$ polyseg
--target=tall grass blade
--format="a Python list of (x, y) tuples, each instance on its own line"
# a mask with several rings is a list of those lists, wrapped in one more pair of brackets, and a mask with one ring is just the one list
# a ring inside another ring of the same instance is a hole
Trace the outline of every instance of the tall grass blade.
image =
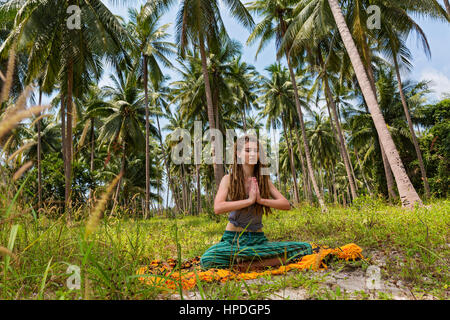
[(43, 293), (45, 288), (45, 285), (47, 280), (48, 272), (50, 268), (53, 257), (51, 257), (48, 263), (44, 273), (39, 292), (37, 299), (40, 300), (42, 300)]
[(16, 193), (5, 214), (5, 217), (6, 219), (9, 215), (20, 193), (24, 187), (26, 183), (30, 176), (31, 175), (28, 175), (25, 180), (22, 184), (19, 189)]
[[(11, 227), (7, 249), (12, 253), (13, 251), (16, 238), (19, 226), (20, 225), (16, 224)], [(5, 257), (4, 264), (4, 293), (6, 289), (6, 282), (7, 272), (10, 267), (9, 265), (10, 263), (11, 255), (7, 254)]]

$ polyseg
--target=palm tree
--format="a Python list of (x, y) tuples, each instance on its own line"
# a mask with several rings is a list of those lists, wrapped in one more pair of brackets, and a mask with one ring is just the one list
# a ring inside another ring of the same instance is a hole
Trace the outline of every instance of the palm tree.
[[(176, 131), (176, 130), (183, 129), (190, 131), (194, 130), (193, 129), (193, 119), (186, 119), (181, 116), (181, 113), (178, 112), (167, 116), (167, 119), (169, 122), (163, 129), (171, 132), (166, 136), (166, 143), (167, 147), (172, 155), (173, 150), (172, 149), (180, 142), (182, 138), (178, 140), (174, 140), (173, 135)], [(174, 171), (178, 175), (181, 186), (181, 204), (176, 205), (185, 212), (190, 210), (188, 206), (188, 184), (186, 180), (188, 166), (184, 163), (186, 162), (190, 163), (189, 159), (185, 159), (188, 161), (182, 161), (181, 165), (175, 166)], [(172, 187), (172, 191), (174, 199), (176, 202), (180, 199), (178, 196), (177, 187), (180, 185), (174, 184)], [(187, 156), (184, 153), (183, 156)]]
[[(335, 22), (338, 27), (338, 31), (340, 35), (354, 68), (357, 79), (366, 101), (382, 143), (381, 147), (394, 174), (402, 201), (403, 205), (410, 207), (416, 202), (422, 203), (410, 180), (406, 173), (394, 143), (386, 127), (376, 98), (374, 80), (372, 69), (370, 68), (371, 54), (366, 40), (367, 36), (361, 27), (364, 25), (356, 20), (354, 29), (357, 33), (355, 37), (363, 53), (363, 57), (366, 64), (365, 66), (362, 61), (337, 0), (328, 0), (328, 2), (320, 0), (307, 0), (300, 2), (297, 8), (298, 18), (296, 22), (291, 24), (292, 28), (288, 32), (291, 41), (295, 41), (297, 44), (303, 44), (309, 39), (322, 37), (335, 27), (330, 25), (328, 17), (333, 16)], [(432, 14), (436, 14), (435, 11), (439, 11), (439, 8), (435, 9), (435, 1), (428, 1), (433, 4)], [(357, 19), (362, 8), (360, 4), (356, 13)], [(394, 7), (390, 9), (400, 11), (405, 9)], [(290, 43), (291, 47), (296, 45)], [(414, 9), (420, 8), (417, 5)]]
[[(218, 0), (182, 0), (179, 8), (176, 25), (177, 35), (176, 34), (177, 43), (181, 56), (185, 55), (186, 50), (190, 44), (199, 48), (200, 52), (207, 105), (208, 121), (211, 129), (219, 128), (219, 124), (215, 122), (214, 106), (207, 65), (207, 45), (209, 50), (219, 46), (220, 39), (220, 35), (227, 35), (220, 15), (219, 4)], [(254, 22), (251, 16), (239, 0), (227, 0), (222, 2), (229, 8), (232, 16), (238, 20), (243, 26), (248, 28), (253, 26)], [(166, 10), (176, 1), (172, 0), (149, 0), (146, 5), (153, 11)], [(223, 164), (216, 163), (213, 134), (211, 140), (216, 187), (218, 187), (223, 175)]]
[[(278, 48), (285, 35), (289, 25), (289, 20), (292, 16), (293, 6), (296, 1), (290, 0), (270, 0), (268, 1), (259, 0), (252, 2), (249, 6), (249, 10), (257, 12), (265, 18), (255, 27), (252, 33), (248, 38), (247, 43), (251, 43), (260, 38), (260, 43), (257, 52), (265, 46), (269, 41), (275, 37)], [(294, 99), (297, 112), (302, 133), (303, 142), (309, 176), (320, 205), (323, 211), (327, 211), (325, 203), (314, 176), (309, 144), (306, 138), (306, 133), (298, 90), (294, 71), (289, 53), (289, 49), (287, 47), (284, 53), (287, 63), (293, 88)]]
[[(118, 153), (121, 148), (122, 159), (121, 170), (124, 176), (126, 173), (126, 156), (129, 150), (137, 153), (145, 142), (145, 138), (143, 133), (142, 128), (145, 123), (144, 116), (145, 112), (144, 101), (140, 94), (139, 85), (137, 75), (133, 72), (124, 72), (122, 76), (118, 77), (111, 75), (111, 80), (114, 86), (106, 86), (104, 89), (107, 96), (111, 97), (110, 105), (103, 108), (98, 108), (96, 113), (103, 116), (103, 123), (99, 133), (100, 144), (108, 144), (108, 151), (112, 146)], [(157, 135), (157, 129), (152, 125), (149, 129), (153, 136)], [(118, 183), (117, 190), (119, 190), (122, 178)], [(118, 192), (116, 192), (115, 203), (117, 202)]]
[(320, 164), (320, 168), (324, 168), (328, 172), (333, 172), (333, 169), (336, 165), (337, 160), (335, 156), (337, 153), (338, 146), (333, 136), (331, 126), (330, 119), (326, 119), (321, 111), (319, 112), (312, 112), (313, 118), (312, 125), (307, 132), (308, 133), (309, 141), (311, 141), (311, 152), (313, 157), (318, 160)]
[(233, 59), (233, 60), (229, 66), (228, 78), (233, 92), (233, 98), (235, 101), (236, 106), (238, 110), (242, 110), (242, 120), (244, 133), (247, 129), (247, 111), (251, 110), (252, 106), (258, 107), (256, 102), (257, 96), (255, 92), (255, 88), (257, 84), (256, 79), (258, 76), (255, 67), (246, 63), (241, 61), (241, 55)]
[[(89, 143), (85, 144), (90, 148), (89, 156), (90, 172), (93, 177), (95, 165), (94, 164), (96, 144), (95, 127), (100, 127), (100, 117), (103, 113), (98, 110), (104, 110), (104, 108), (111, 108), (114, 106), (108, 101), (106, 101), (106, 93), (95, 84), (92, 84), (87, 91), (83, 93), (82, 97), (75, 100), (76, 105), (84, 108), (83, 116), (80, 120), (80, 123), (83, 127), (82, 135), (78, 144), (79, 149), (85, 145), (84, 141), (89, 130)], [(88, 202), (91, 204), (93, 200), (94, 186), (94, 182), (90, 187)]]
[[(331, 50), (327, 50), (330, 52), (325, 61), (322, 56), (322, 47), (327, 47), (327, 41), (323, 40), (318, 47), (317, 53), (313, 55), (313, 64), (315, 61), (319, 69), (319, 76), (322, 81), (322, 86), (327, 104), (327, 107), (330, 112), (330, 119), (333, 131), (335, 134), (339, 147), (338, 149), (345, 167), (348, 179), (352, 197), (354, 199), (358, 197), (355, 182), (352, 176), (351, 165), (342, 129), (339, 118), (336, 104), (334, 100), (330, 85), (329, 77), (328, 73), (332, 68), (335, 69), (340, 66), (338, 64), (334, 65), (331, 61), (335, 52)], [(331, 38), (331, 48), (334, 42), (334, 37)]]
[(172, 63), (167, 58), (174, 53), (174, 44), (164, 40), (170, 35), (166, 32), (170, 24), (159, 26), (160, 16), (150, 11), (148, 7), (141, 6), (139, 13), (136, 9), (130, 9), (129, 12), (130, 21), (128, 22), (127, 29), (130, 33), (132, 42), (130, 49), (135, 51), (134, 54), (137, 64), (138, 72), (143, 74), (143, 81), (145, 96), (146, 124), (146, 138), (145, 149), (146, 159), (145, 163), (146, 179), (146, 186), (145, 215), (146, 217), (149, 204), (150, 194), (149, 184), (150, 180), (149, 171), (149, 120), (148, 77), (148, 69), (150, 66), (150, 79), (154, 87), (163, 80), (164, 76), (158, 62), (160, 62), (166, 67), (173, 67)]
[(376, 98), (375, 94), (372, 89), (370, 82), (363, 64), (345, 20), (344, 16), (337, 0), (328, 0), (332, 12), (345, 47), (348, 53), (361, 89), (371, 114), (381, 142), (396, 180), (398, 189), (403, 206), (408, 207), (413, 207), (415, 203), (422, 203), (406, 172), (398, 152), (387, 127)]
[(295, 203), (299, 203), (299, 197), (294, 159), (292, 152), (293, 148), (292, 149), (291, 141), (288, 137), (286, 128), (290, 125), (291, 116), (287, 114), (292, 108), (292, 96), (293, 98), (292, 86), (287, 73), (287, 69), (278, 64), (273, 64), (266, 68), (270, 75), (270, 78), (263, 78), (263, 82), (260, 89), (261, 93), (259, 100), (263, 101), (265, 105), (262, 115), (267, 117), (268, 122), (276, 125), (278, 117), (280, 118), (284, 133), (284, 138), (287, 144), (288, 149), (291, 174), (293, 181), (294, 197)]
[[(72, 136), (73, 108), (73, 96), (81, 96), (81, 92), (86, 86), (82, 83), (93, 77), (98, 81), (101, 70), (99, 63), (102, 55), (117, 65), (118, 61), (126, 57), (125, 51), (121, 44), (127, 35), (117, 19), (100, 0), (83, 0), (76, 3), (80, 9), (82, 16), (80, 27), (69, 27), (67, 17), (67, 7), (75, 3), (66, 0), (30, 1), (12, 0), (0, 6), (1, 12), (17, 11), (13, 28), (7, 39), (3, 42), (0, 48), (0, 55), (6, 56), (13, 43), (19, 43), (18, 51), (25, 51), (29, 53), (28, 64), (28, 79), (37, 79), (43, 70), (45, 70), (42, 82), (44, 87), (53, 87), (59, 81), (62, 94), (61, 107), (62, 121), (66, 122), (62, 127), (63, 133), (63, 141), (66, 183), (66, 207), (70, 207), (71, 181), (71, 165), (73, 150)], [(65, 119), (66, 112), (63, 108), (67, 108), (67, 119)], [(102, 33), (102, 37), (97, 36)]]
[[(383, 24), (382, 28), (380, 31), (380, 48), (384, 54), (392, 60), (396, 74), (400, 95), (405, 116), (408, 124), (411, 137), (416, 153), (418, 160), (424, 186), (426, 199), (430, 197), (430, 190), (422, 155), (414, 129), (404, 91), (400, 71), (400, 64), (408, 69), (411, 65), (410, 61), (411, 57), (410, 52), (406, 46), (405, 43), (410, 30), (415, 30), (422, 42), (424, 50), (428, 57), (430, 57), (431, 53), (427, 39), (421, 28), (411, 19), (400, 19), (397, 17), (395, 24)], [(403, 24), (399, 27), (405, 31), (397, 30), (399, 24)]]
[(164, 85), (164, 84), (165, 78), (160, 83), (152, 82), (150, 89), (150, 100), (153, 107), (149, 111), (151, 115), (156, 117), (157, 128), (158, 132), (159, 148), (161, 149), (162, 155), (163, 160), (166, 171), (167, 177), (167, 182), (169, 186), (172, 185), (172, 180), (168, 162), (169, 155), (166, 147), (163, 142), (162, 137), (162, 133), (159, 118), (160, 116), (165, 117), (166, 114), (171, 112), (170, 111), (168, 100), (171, 98), (170, 93), (170, 88)]

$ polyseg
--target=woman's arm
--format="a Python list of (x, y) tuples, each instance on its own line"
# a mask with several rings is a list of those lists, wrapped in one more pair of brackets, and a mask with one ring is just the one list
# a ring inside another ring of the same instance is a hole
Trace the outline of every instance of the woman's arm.
[(256, 189), (253, 185), (250, 190), (248, 199), (233, 201), (226, 201), (230, 182), (230, 177), (227, 173), (222, 179), (217, 193), (214, 202), (214, 212), (217, 214), (228, 212), (241, 209), (249, 206), (256, 201)]
[[(279, 192), (270, 180), (269, 179), (269, 183), (270, 193), (273, 199), (264, 199), (260, 197), (259, 187), (257, 190), (257, 197), (256, 202), (262, 205), (273, 208), (281, 210), (290, 210), (291, 208), (289, 201)], [(256, 183), (256, 187), (258, 187), (257, 185)]]

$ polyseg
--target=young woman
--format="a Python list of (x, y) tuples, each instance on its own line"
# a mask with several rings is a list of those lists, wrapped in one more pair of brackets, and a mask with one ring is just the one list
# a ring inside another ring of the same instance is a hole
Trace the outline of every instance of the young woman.
[(290, 241), (282, 242), (269, 242), (262, 230), (262, 215), (271, 213), (271, 208), (282, 210), (290, 210), (290, 205), (288, 201), (276, 188), (270, 180), (268, 174), (263, 174), (262, 170), (267, 168), (266, 161), (261, 161), (265, 154), (260, 143), (253, 137), (245, 135), (237, 140), (234, 145), (234, 158), (230, 174), (225, 175), (222, 179), (214, 201), (214, 210), (216, 214), (220, 214), (230, 212), (227, 226), (220, 242), (209, 248), (202, 256), (200, 260), (203, 269), (236, 267), (239, 271), (245, 271), (251, 268), (262, 268), (268, 266), (278, 266), (292, 258), (301, 257), (312, 253), (311, 245), (307, 243)]

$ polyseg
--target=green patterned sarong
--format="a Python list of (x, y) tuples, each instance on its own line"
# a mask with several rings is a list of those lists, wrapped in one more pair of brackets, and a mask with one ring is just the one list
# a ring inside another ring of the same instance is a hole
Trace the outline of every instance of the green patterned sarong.
[(263, 232), (242, 232), (225, 230), (220, 242), (210, 247), (201, 257), (200, 261), (202, 269), (217, 268), (228, 268), (242, 261), (258, 259), (271, 258), (278, 256), (281, 258), (285, 257), (291, 261), (294, 259), (300, 258), (306, 255), (312, 254), (312, 248), (310, 244), (305, 242), (290, 241), (276, 242), (269, 242)]

